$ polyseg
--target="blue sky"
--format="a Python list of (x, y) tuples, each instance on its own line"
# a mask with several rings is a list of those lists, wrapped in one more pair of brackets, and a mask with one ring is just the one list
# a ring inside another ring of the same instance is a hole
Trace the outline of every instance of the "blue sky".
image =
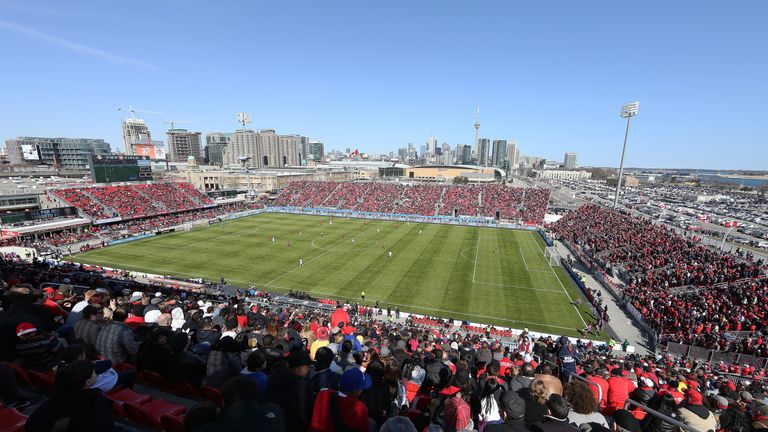
[(472, 144), (475, 106), (481, 106), (481, 137), (516, 139), (524, 153), (560, 160), (566, 151), (578, 152), (580, 165), (618, 166), (625, 124), (617, 115), (622, 102), (640, 100), (640, 113), (633, 122), (627, 158), (628, 166), (768, 169), (768, 83), (768, 25), (768, 2), (660, 1), (551, 1), (547, 2), (477, 1), (278, 1), (274, 2), (165, 0), (114, 2), (0, 0), (0, 49), (2, 66), (0, 139), (24, 135), (106, 138), (116, 148), (122, 148), (118, 106), (130, 105), (164, 114), (144, 115), (157, 139), (165, 139), (163, 119), (198, 120), (188, 128), (202, 132), (235, 130), (235, 112), (251, 112), (254, 128), (275, 128), (281, 133), (299, 133), (325, 142), (327, 148), (382, 152), (412, 143), (422, 145), (433, 132), (440, 142)]

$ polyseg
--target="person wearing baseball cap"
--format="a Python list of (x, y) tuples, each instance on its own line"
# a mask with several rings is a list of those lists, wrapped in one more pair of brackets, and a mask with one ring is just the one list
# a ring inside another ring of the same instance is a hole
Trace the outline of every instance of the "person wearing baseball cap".
[(369, 431), (371, 423), (366, 405), (358, 399), (361, 393), (372, 386), (372, 378), (357, 368), (351, 368), (343, 373), (339, 381), (339, 390), (324, 389), (319, 392), (315, 401), (309, 432), (334, 432), (338, 430), (335, 425), (342, 424), (345, 430), (364, 432)]
[[(307, 351), (303, 347), (289, 352), (287, 359), (287, 368), (277, 363), (272, 367), (267, 384), (266, 401), (279, 405), (286, 414), (286, 430), (304, 431), (308, 429), (312, 413), (312, 399), (313, 393), (307, 378), (312, 362)], [(284, 364), (281, 359), (279, 363)]]
[(317, 340), (313, 341), (310, 347), (310, 358), (314, 360), (317, 350), (322, 347), (326, 347), (330, 343), (329, 338), (329, 331), (328, 327), (323, 326), (318, 328), (316, 331)]
[(679, 409), (679, 414), (682, 421), (695, 429), (705, 431), (717, 429), (717, 421), (715, 415), (708, 409), (702, 405), (703, 399), (701, 393), (694, 389), (689, 388), (686, 392), (685, 397), (685, 403)]
[(525, 401), (514, 391), (506, 391), (501, 395), (500, 406), (502, 410), (502, 416), (505, 423), (497, 424), (489, 424), (484, 428), (485, 432), (524, 432), (528, 431), (525, 425), (524, 419), (526, 406)]

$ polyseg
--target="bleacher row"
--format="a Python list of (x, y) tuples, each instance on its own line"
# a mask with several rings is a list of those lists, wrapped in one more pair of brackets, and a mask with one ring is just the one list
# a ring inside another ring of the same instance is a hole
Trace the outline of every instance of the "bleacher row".
[(212, 200), (189, 183), (165, 182), (157, 182), (146, 184), (141, 184), (98, 186), (82, 188), (53, 189), (52, 194), (68, 204), (76, 207), (93, 219), (109, 219), (113, 218), (132, 219), (179, 212), (202, 208), (214, 204)]
[(406, 185), (398, 183), (372, 182), (300, 181), (290, 183), (281, 193), (272, 205), (279, 206), (335, 208), (363, 212), (370, 212), (390, 214), (408, 214), (424, 216), (459, 216), (488, 217), (512, 220), (522, 220), (527, 223), (542, 223), (549, 197), (549, 191), (542, 189), (513, 188), (497, 184), (481, 186), (471, 185)]
[[(560, 239), (580, 249), (591, 260), (608, 273), (613, 269), (625, 285), (619, 289), (658, 334), (670, 334), (673, 341), (714, 349), (768, 357), (768, 341), (760, 335), (739, 339), (727, 332), (757, 332), (768, 327), (768, 302), (766, 266), (762, 260), (744, 259), (732, 253), (715, 250), (701, 244), (694, 239), (683, 237), (665, 226), (622, 212), (594, 205), (586, 205), (569, 213), (553, 225), (552, 229)], [(673, 288), (688, 287), (678, 291)]]

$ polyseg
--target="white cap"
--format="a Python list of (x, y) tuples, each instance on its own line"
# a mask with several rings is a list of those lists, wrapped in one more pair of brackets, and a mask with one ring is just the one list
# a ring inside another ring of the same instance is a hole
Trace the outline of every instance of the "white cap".
[(532, 356), (528, 353), (526, 353), (523, 358), (523, 359), (525, 363), (530, 363), (532, 360)]

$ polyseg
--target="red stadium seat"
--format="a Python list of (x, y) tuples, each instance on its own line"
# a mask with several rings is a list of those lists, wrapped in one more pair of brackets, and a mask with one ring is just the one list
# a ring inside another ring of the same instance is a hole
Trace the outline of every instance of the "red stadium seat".
[(26, 370), (14, 363), (10, 362), (2, 362), (9, 367), (14, 370), (16, 377), (22, 381), (30, 385), (33, 385), (31, 380)]
[(163, 429), (160, 419), (163, 415), (178, 416), (186, 413), (186, 406), (173, 404), (160, 399), (156, 399), (144, 405), (140, 405), (128, 402), (124, 404), (125, 413), (130, 420), (152, 427), (158, 430)]
[(170, 386), (166, 379), (160, 374), (149, 370), (145, 370), (141, 372), (141, 377), (144, 382), (149, 385), (162, 389), (166, 389), (170, 388)]
[(169, 386), (168, 389), (170, 392), (186, 398), (196, 400), (202, 398), (200, 391), (196, 388), (190, 384), (186, 383), (177, 383)]
[(183, 418), (178, 416), (162, 415), (160, 419), (163, 429), (167, 432), (185, 432), (185, 430)]
[(153, 398), (149, 395), (137, 393), (129, 389), (124, 389), (117, 392), (111, 393), (112, 392), (105, 393), (105, 396), (113, 401), (113, 407), (116, 414), (121, 417), (125, 417), (126, 415), (124, 408), (124, 403), (129, 402), (138, 405), (143, 405), (149, 403)]
[(54, 378), (52, 374), (43, 372), (34, 371), (29, 371), (27, 372), (33, 386), (42, 391), (49, 393), (53, 392), (54, 388)]
[(210, 386), (204, 385), (200, 387), (200, 394), (203, 399), (214, 403), (218, 407), (223, 407), (223, 400), (222, 395), (220, 390)]
[(14, 408), (6, 408), (1, 410), (0, 411), (0, 431), (7, 432), (20, 432), (24, 430), (24, 427), (27, 420), (27, 416), (19, 412)]

